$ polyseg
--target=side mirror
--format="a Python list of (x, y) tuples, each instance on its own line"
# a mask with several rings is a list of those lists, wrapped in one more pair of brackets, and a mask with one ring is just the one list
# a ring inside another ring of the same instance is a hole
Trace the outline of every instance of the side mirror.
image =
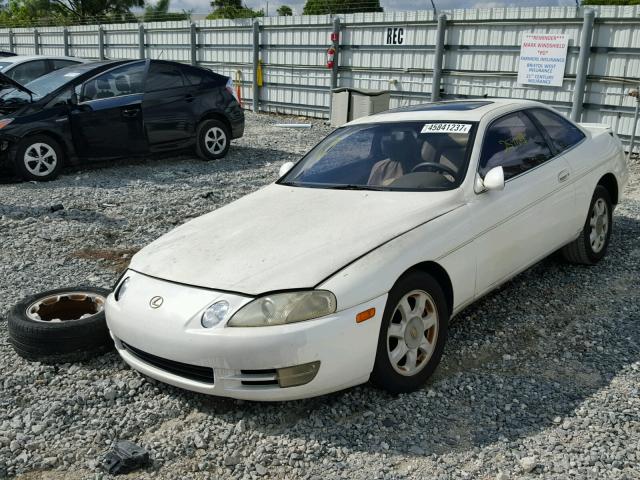
[(286, 162), (280, 167), (279, 172), (279, 177), (282, 177), (292, 169), (295, 164), (293, 163), (295, 162)]
[(505, 185), (503, 166), (499, 166), (491, 169), (485, 176), (482, 180), (482, 184), (484, 188), (489, 191), (496, 190), (503, 190)]
[(78, 97), (76, 92), (74, 91), (72, 91), (71, 95), (67, 102), (68, 105), (73, 106), (77, 105), (78, 103)]

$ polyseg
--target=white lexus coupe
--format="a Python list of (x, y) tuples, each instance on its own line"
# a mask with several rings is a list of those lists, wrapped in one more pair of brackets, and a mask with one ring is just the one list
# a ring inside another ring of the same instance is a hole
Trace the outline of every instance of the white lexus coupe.
[(334, 131), (295, 164), (284, 164), (277, 182), (173, 230), (138, 252), (106, 303), (107, 322), (120, 355), (131, 367), (155, 379), (197, 392), (251, 400), (285, 400), (316, 396), (369, 381), (391, 392), (405, 392), (420, 388), (439, 365), (451, 316), (559, 248), (568, 261), (593, 265), (604, 257), (612, 230), (612, 212), (629, 177), (620, 141), (606, 124), (575, 124), (541, 103), (520, 100), (486, 99), (435, 103), (398, 109), (353, 121)]

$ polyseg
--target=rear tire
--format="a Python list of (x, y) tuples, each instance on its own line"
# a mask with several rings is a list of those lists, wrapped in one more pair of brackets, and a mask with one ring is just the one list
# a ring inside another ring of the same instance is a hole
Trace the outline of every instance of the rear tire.
[(214, 119), (210, 119), (202, 121), (197, 130), (197, 134), (196, 149), (198, 156), (207, 161), (223, 158), (228, 152), (230, 145), (231, 137), (229, 129), (222, 121)]
[(31, 181), (49, 181), (55, 179), (58, 175), (63, 163), (63, 151), (59, 143), (48, 135), (39, 134), (23, 138), (17, 146), (14, 160), (17, 172), (24, 180)]
[(589, 212), (582, 231), (579, 237), (571, 243), (562, 248), (562, 256), (571, 263), (587, 265), (593, 265), (600, 261), (605, 255), (609, 242), (612, 229), (612, 205), (610, 196), (608, 190), (599, 184), (595, 190), (589, 208)]
[(404, 393), (419, 389), (434, 372), (440, 361), (447, 338), (449, 313), (444, 293), (437, 281), (430, 275), (416, 270), (399, 279), (389, 293), (382, 321), (375, 362), (371, 378), (373, 384), (392, 393)]
[(26, 298), (16, 304), (10, 312), (8, 318), (9, 339), (16, 352), (22, 357), (32, 361), (39, 361), (47, 363), (62, 363), (85, 360), (109, 351), (114, 347), (106, 323), (104, 311), (104, 301), (110, 292), (105, 289), (84, 286), (46, 291)]

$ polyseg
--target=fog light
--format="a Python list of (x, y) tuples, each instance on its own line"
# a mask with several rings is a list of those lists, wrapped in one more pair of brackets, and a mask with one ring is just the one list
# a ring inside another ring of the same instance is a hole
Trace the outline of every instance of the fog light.
[(215, 303), (206, 309), (201, 318), (201, 323), (204, 328), (210, 328), (222, 321), (226, 316), (229, 309), (229, 305), (227, 301), (223, 300)]
[(277, 374), (279, 386), (283, 388), (303, 385), (308, 383), (314, 379), (320, 367), (320, 361), (313, 362), (301, 365), (277, 369)]

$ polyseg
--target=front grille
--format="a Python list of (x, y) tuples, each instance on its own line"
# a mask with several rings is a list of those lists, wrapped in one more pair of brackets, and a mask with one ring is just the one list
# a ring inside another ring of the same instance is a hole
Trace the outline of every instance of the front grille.
[(214, 384), (214, 374), (212, 368), (205, 367), (187, 364), (159, 357), (140, 350), (125, 343), (121, 342), (124, 347), (133, 355), (141, 360), (158, 368), (178, 376), (203, 383)]

